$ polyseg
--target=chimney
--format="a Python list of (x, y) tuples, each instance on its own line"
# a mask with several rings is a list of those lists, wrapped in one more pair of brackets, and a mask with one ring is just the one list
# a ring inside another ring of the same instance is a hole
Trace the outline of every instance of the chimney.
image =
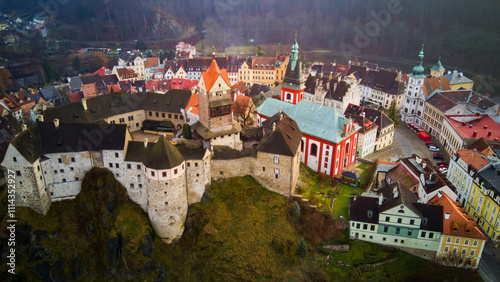
[(276, 122), (273, 122), (272, 125), (272, 131), (274, 132), (276, 128)]
[(466, 126), (466, 123), (464, 122), (462, 122), (462, 126)]
[(378, 205), (381, 206), (383, 202), (383, 194), (381, 193), (379, 193), (379, 196)]
[(490, 129), (488, 132), (488, 136), (491, 136), (492, 135), (492, 131)]
[(148, 142), (148, 138), (144, 138), (144, 148), (147, 148)]
[(486, 125), (484, 125), (484, 129), (487, 129), (489, 127)]
[(476, 137), (477, 135), (477, 131), (474, 131), (473, 133), (473, 137)]
[(55, 128), (58, 129), (59, 127), (59, 119), (56, 118), (53, 120)]
[(439, 198), (442, 198), (442, 194), (441, 191), (437, 191), (439, 192), (437, 193)]
[(446, 212), (445, 215), (445, 220), (448, 220), (450, 217), (450, 212)]
[(365, 117), (365, 112), (362, 112), (361, 115), (363, 117)]
[(22, 124), (22, 131), (26, 131), (27, 129), (27, 125), (26, 124)]
[(84, 98), (81, 100), (82, 104), (82, 105), (85, 111), (87, 110), (87, 103), (86, 98)]

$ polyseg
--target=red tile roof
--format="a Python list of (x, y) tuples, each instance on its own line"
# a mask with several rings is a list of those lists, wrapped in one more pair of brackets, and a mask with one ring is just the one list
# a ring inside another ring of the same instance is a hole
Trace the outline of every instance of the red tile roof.
[(428, 78), (424, 79), (424, 86), (423, 88), (425, 96), (428, 97), (436, 90), (438, 89), (445, 90), (451, 90), (448, 79), (445, 77), (437, 77), (435, 78)]
[(482, 115), (479, 114), (475, 115), (446, 115), (445, 117), (447, 120), (464, 139), (479, 139), (483, 137), (487, 140), (500, 140), (500, 125), (487, 115)]
[(118, 85), (109, 85), (107, 86), (108, 90), (108, 93), (115, 92), (120, 92), (121, 90), (120, 86)]
[(208, 93), (213, 86), (220, 74), (226, 83), (230, 86), (231, 84), (228, 77), (227, 70), (225, 69), (220, 70), (215, 59), (213, 59), (211, 64), (207, 71), (203, 72), (202, 75), (205, 85), (206, 90)]
[(159, 58), (157, 57), (150, 57), (152, 58), (147, 58), (146, 62), (145, 60), (144, 63), (144, 68), (154, 68), (159, 66)]
[(483, 168), (489, 164), (489, 160), (483, 155), (471, 149), (459, 149), (457, 152), (458, 156), (466, 163), (473, 167), (476, 171), (478, 171)]
[(136, 73), (132, 70), (127, 68), (121, 68), (116, 70), (119, 77), (123, 79), (124, 78), (133, 78), (138, 77)]
[[(486, 236), (481, 232), (477, 226), (476, 222), (460, 208), (460, 204), (457, 202), (453, 202), (447, 195), (443, 193), (439, 198), (439, 194), (433, 197), (428, 203), (434, 205), (439, 205), (443, 206), (443, 234), (485, 240), (487, 240)], [(446, 219), (445, 215), (449, 213), (449, 217), (450, 218)]]
[(94, 72), (93, 73), (93, 74), (97, 74), (101, 76), (105, 76), (107, 71), (108, 73), (110, 70), (104, 67), (104, 66)]

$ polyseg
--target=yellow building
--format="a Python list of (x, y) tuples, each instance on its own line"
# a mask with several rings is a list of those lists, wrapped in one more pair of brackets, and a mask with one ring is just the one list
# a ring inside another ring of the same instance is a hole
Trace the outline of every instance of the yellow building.
[(445, 193), (437, 195), (430, 200), (428, 204), (439, 205), (443, 206), (443, 230), (439, 247), (436, 256), (436, 261), (445, 265), (467, 268), (477, 269), (480, 261), (487, 238), (478, 228), (476, 222), (472, 220), (471, 216), (467, 215), (464, 209), (460, 208), (460, 204), (451, 200)]
[(449, 82), (451, 90), (459, 90), (460, 88), (472, 90), (473, 88), (474, 82), (470, 79), (465, 76), (462, 72), (458, 72), (457, 70), (452, 71), (454, 72), (448, 71), (448, 73), (442, 76), (447, 78)]
[(474, 180), (468, 201), (467, 212), (478, 222), (479, 226), (492, 241), (496, 244), (498, 244), (500, 237), (500, 220), (499, 216), (500, 206), (500, 179), (498, 176), (500, 173), (500, 166), (489, 165), (491, 166), (479, 172)]
[(285, 74), (288, 63), (288, 56), (280, 54), (278, 54), (274, 57), (254, 57), (253, 59), (243, 62), (239, 69), (239, 81), (244, 82), (248, 87), (256, 83), (272, 87), (282, 82)]

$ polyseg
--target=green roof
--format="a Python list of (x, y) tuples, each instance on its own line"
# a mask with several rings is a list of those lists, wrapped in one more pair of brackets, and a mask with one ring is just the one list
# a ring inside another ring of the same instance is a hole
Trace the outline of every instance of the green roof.
[[(303, 100), (295, 105), (272, 98), (267, 98), (262, 105), (257, 108), (258, 113), (269, 118), (279, 112), (281, 107), (285, 113), (297, 123), (301, 132), (305, 134), (338, 144), (349, 136), (343, 136), (344, 129), (345, 117), (333, 108), (316, 104)], [(355, 124), (352, 134), (360, 129), (360, 126)]]
[(445, 69), (442, 65), (440, 59), (439, 59), (437, 64), (430, 69), (438, 72), (444, 71)]

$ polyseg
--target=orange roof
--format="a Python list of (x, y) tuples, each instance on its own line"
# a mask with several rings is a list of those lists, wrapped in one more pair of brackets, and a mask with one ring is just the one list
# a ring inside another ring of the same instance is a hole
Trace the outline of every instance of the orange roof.
[(110, 93), (112, 92), (111, 90), (112, 88), (113, 92), (120, 92), (121, 90), (120, 86), (115, 84), (111, 85), (109, 85), (107, 86), (109, 94)]
[(225, 69), (220, 70), (215, 59), (213, 59), (211, 64), (207, 71), (203, 72), (202, 74), (205, 85), (206, 91), (210, 91), (220, 74), (226, 83), (230, 86), (231, 84), (228, 77), (227, 70)]
[(478, 171), (484, 167), (489, 164), (489, 160), (483, 155), (471, 149), (458, 149), (457, 152), (458, 156), (465, 162), (473, 167)]
[(144, 68), (149, 68), (158, 67), (159, 65), (159, 58), (157, 57), (146, 58), (148, 59), (145, 61), (144, 62)]
[(188, 112), (192, 113), (196, 115), (199, 115), (198, 104), (198, 95), (196, 92), (191, 95), (191, 96), (187, 106), (186, 107), (186, 112)]
[(435, 78), (428, 78), (424, 79), (424, 85), (423, 89), (426, 97), (429, 97), (434, 91), (438, 89), (445, 90), (451, 90), (448, 79), (445, 77), (437, 77)]
[[(470, 216), (466, 214), (464, 210), (460, 208), (460, 204), (451, 200), (447, 195), (443, 193), (440, 199), (439, 195), (437, 195), (432, 198), (428, 204), (439, 205), (443, 206), (443, 234), (485, 240), (487, 240), (486, 236), (481, 232), (477, 226), (477, 224)], [(449, 214), (449, 218), (446, 220), (447, 214)]]
[(124, 78), (132, 78), (137, 77), (137, 74), (131, 69), (125, 68), (121, 68), (116, 70), (119, 77)]

